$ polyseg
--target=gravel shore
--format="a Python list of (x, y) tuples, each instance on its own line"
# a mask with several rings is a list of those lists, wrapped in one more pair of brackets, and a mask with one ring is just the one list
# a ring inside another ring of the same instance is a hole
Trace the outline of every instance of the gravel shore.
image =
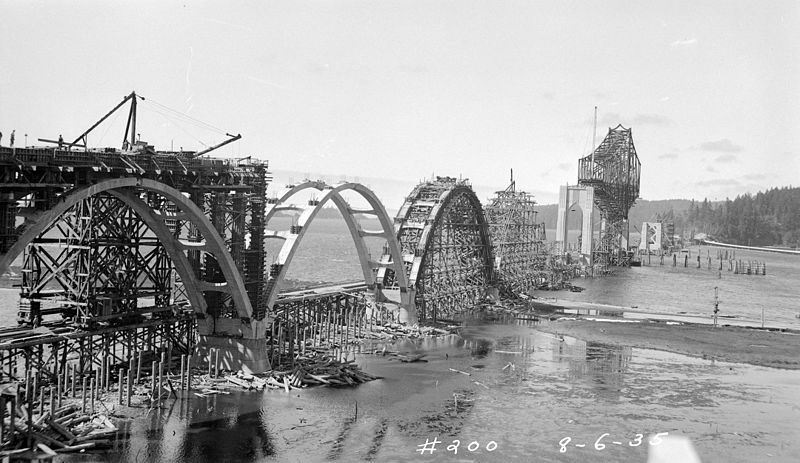
[(576, 337), (588, 341), (660, 350), (729, 362), (744, 363), (786, 369), (800, 369), (800, 332), (789, 330), (772, 330), (727, 326), (714, 327), (707, 325), (646, 320), (635, 323), (623, 323), (612, 321), (577, 319), (563, 319), (538, 325), (536, 329), (551, 333)]

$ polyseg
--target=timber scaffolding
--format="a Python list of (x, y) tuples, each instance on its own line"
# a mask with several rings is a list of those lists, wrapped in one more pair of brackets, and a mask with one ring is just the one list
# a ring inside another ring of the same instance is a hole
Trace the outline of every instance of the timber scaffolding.
[[(138, 372), (151, 368), (150, 360), (161, 356), (167, 375), (178, 364), (173, 358), (191, 354), (198, 341), (200, 319), (214, 319), (213, 327), (227, 320), (243, 325), (251, 320), (241, 317), (242, 301), (249, 302), (255, 321), (267, 317), (266, 256), (263, 239), (248, 239), (263, 236), (267, 186), (271, 179), (267, 163), (249, 158), (226, 159), (203, 156), (210, 151), (241, 137), (235, 136), (202, 151), (157, 151), (144, 141), (135, 141), (135, 102), (142, 97), (132, 94), (72, 143), (39, 139), (56, 146), (14, 148), (0, 146), (0, 261), (20, 293), (17, 327), (0, 328), (0, 382), (24, 382), (24, 404), (42, 403), (41, 387), (54, 388), (50, 395), (60, 401), (67, 383), (86, 391), (86, 381), (98, 384), (94, 391), (106, 389), (122, 376), (121, 369), (138, 360)], [(86, 135), (125, 102), (132, 104), (122, 148), (87, 149)], [(225, 285), (232, 270), (238, 273), (241, 290), (233, 291)]]
[[(266, 256), (262, 240), (253, 240), (246, 246), (244, 235), (263, 236), (266, 187), (271, 178), (265, 162), (194, 157), (195, 152), (156, 152), (143, 142), (135, 152), (113, 149), (77, 151), (54, 148), (0, 148), (0, 254), (7, 253), (27, 227), (27, 218), (39, 216), (50, 210), (69, 192), (104, 180), (134, 176), (154, 180), (181, 191), (209, 217), (214, 227), (226, 241), (237, 268), (243, 271), (244, 282), (256, 316), (265, 316), (267, 311), (264, 290)], [(34, 240), (25, 247), (20, 271), (22, 275), (20, 323), (39, 325), (45, 315), (61, 314), (85, 326), (104, 320), (160, 312), (187, 301), (162, 244), (133, 209), (111, 194), (99, 194), (76, 204)], [(159, 194), (141, 191), (138, 195), (151, 209), (173, 217), (165, 221), (172, 235), (198, 244), (203, 238), (195, 227), (176, 213), (176, 206)], [(210, 284), (225, 281), (215, 257), (190, 249), (188, 255), (195, 275)], [(216, 310), (221, 315), (232, 312), (230, 298), (221, 292), (207, 292), (209, 310)], [(152, 299), (150, 307), (137, 307), (139, 298)], [(137, 275), (134, 269), (144, 272), (144, 279)]]
[(494, 262), (494, 278), (502, 297), (516, 297), (520, 294), (549, 284), (552, 271), (548, 269), (549, 251), (546, 242), (544, 223), (538, 223), (533, 196), (523, 191), (516, 191), (516, 186), (512, 176), (511, 182), (505, 190), (498, 191), (485, 208), (485, 212), (492, 242)]
[(312, 290), (302, 290), (281, 294), (274, 307), (271, 328), (269, 332), (268, 353), (270, 364), (275, 366), (290, 363), (293, 367), (296, 355), (305, 355), (307, 350), (330, 350), (338, 359), (348, 351), (348, 346), (362, 336), (368, 325), (371, 332), (372, 324), (386, 322), (386, 310), (380, 310), (366, 298), (366, 285), (360, 282), (351, 284), (342, 285), (340, 290), (316, 292)]
[[(450, 320), (483, 302), (492, 280), (491, 245), (488, 227), (482, 206), (467, 179), (439, 176), (418, 184), (406, 199), (394, 220), (397, 238), (410, 285), (414, 290), (417, 315), (420, 321), (436, 323), (438, 319)], [(378, 278), (386, 288), (396, 287), (397, 281), (393, 269), (379, 269)], [(382, 261), (391, 261), (391, 257), (385, 249)]]

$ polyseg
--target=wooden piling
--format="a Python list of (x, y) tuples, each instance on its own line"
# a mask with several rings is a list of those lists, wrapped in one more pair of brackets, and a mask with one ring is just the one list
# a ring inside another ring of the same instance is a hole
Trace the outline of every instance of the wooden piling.
[[(191, 391), (191, 378), (192, 380), (191, 367), (192, 356), (190, 353), (187, 357), (186, 367), (186, 391), (189, 392)], [(188, 393), (187, 396), (188, 398)]]
[[(49, 402), (50, 414), (51, 420), (54, 416), (54, 413), (56, 408), (55, 403), (54, 389), (52, 385), (50, 385), (49, 388), (49, 397), (50, 401)], [(0, 421), (2, 421), (2, 416), (0, 416)], [(3, 440), (1, 439), (0, 439), (1, 442)]]
[(105, 390), (110, 390), (111, 372), (112, 366), (111, 359), (109, 358), (107, 363), (107, 367), (105, 373)]
[(331, 316), (329, 307), (326, 307), (326, 343), (331, 346), (330, 335), (330, 331), (331, 327), (330, 320), (330, 316)]
[(32, 382), (33, 380), (32, 389), (32, 402), (35, 402), (37, 397), (38, 386), (39, 378), (39, 373), (38, 368), (32, 375)]
[(57, 386), (57, 401), (58, 399), (57, 406), (59, 407), (61, 406), (62, 388), (62, 381), (58, 377), (56, 382)]
[(167, 359), (167, 363), (166, 366), (167, 368), (167, 372), (168, 376), (171, 372), (172, 368), (172, 361), (173, 347), (171, 343), (170, 343), (168, 347)]
[(53, 378), (59, 378), (59, 343), (57, 342), (52, 345), (53, 370), (52, 375)]
[(121, 368), (119, 368), (118, 373), (118, 401), (119, 405), (123, 405), (123, 380), (124, 370)]
[(186, 367), (185, 369), (186, 356), (184, 353), (181, 357), (180, 381), (180, 390), (184, 390), (185, 381), (185, 377)]
[(97, 397), (97, 378), (98, 377), (94, 376), (90, 378), (90, 404), (91, 412), (94, 413), (95, 411), (95, 401)]
[(133, 376), (135, 369), (135, 359), (132, 355), (129, 359), (127, 371), (129, 375)]
[(220, 371), (219, 356), (219, 349), (217, 348), (214, 353), (214, 360), (215, 376), (213, 377), (218, 378), (219, 376)]
[(73, 399), (77, 397), (76, 393), (77, 377), (77, 365), (73, 364), (71, 366), (71, 376), (70, 391), (70, 395)]
[(43, 416), (44, 414), (45, 391), (45, 387), (42, 386), (40, 390), (39, 397), (39, 416)]
[(0, 443), (3, 442), (6, 434), (5, 425), (5, 415), (7, 406), (5, 397), (0, 396)]
[(305, 354), (306, 337), (307, 333), (306, 312), (306, 307), (302, 307), (301, 311), (301, 319), (300, 324), (301, 326), (299, 340), (300, 344), (299, 349), (300, 356)]
[(130, 407), (131, 405), (132, 390), (133, 386), (132, 382), (133, 378), (133, 373), (132, 369), (129, 369), (126, 376), (127, 381), (126, 396), (126, 406)]
[(11, 399), (10, 414), (10, 418), (9, 435), (13, 435), (15, 431), (16, 427), (16, 421), (17, 399), (18, 395), (16, 393)]
[(283, 325), (282, 323), (278, 325), (277, 343), (277, 347), (276, 358), (271, 362), (275, 365), (279, 364), (279, 360), (283, 350)]
[(345, 332), (344, 341), (344, 345), (347, 345), (349, 343), (350, 333), (350, 329), (351, 321), (350, 319), (352, 314), (350, 308), (346, 308), (345, 310), (344, 319), (345, 324), (344, 325)]
[(86, 406), (87, 400), (86, 402), (87, 396), (86, 397), (87, 382), (87, 378), (83, 375), (82, 382), (82, 392), (81, 396), (82, 404), (82, 413), (86, 413)]
[(161, 401), (161, 397), (163, 389), (163, 370), (164, 364), (160, 362), (158, 365), (158, 388), (157, 395), (158, 399), (157, 400), (160, 406)]
[(152, 362), (151, 369), (151, 390), (154, 395), (156, 391), (157, 369), (157, 363), (154, 359)]
[(300, 320), (298, 317), (299, 308), (295, 305), (294, 312), (294, 330), (291, 331), (293, 335), (292, 339), (297, 345), (297, 351), (300, 352)]
[(295, 331), (294, 329), (289, 329), (289, 356), (292, 368), (294, 368), (295, 358), (295, 341), (294, 337)]
[(140, 384), (143, 356), (143, 352), (139, 350), (138, 354), (138, 358), (136, 374), (136, 384)]

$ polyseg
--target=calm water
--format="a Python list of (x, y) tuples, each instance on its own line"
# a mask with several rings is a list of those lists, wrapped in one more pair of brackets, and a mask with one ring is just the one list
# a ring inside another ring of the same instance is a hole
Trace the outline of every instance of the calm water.
[[(800, 447), (800, 374), (796, 372), (703, 360), (670, 353), (585, 342), (571, 338), (558, 339), (527, 326), (478, 324), (464, 328), (461, 335), (389, 346), (404, 351), (427, 353), (427, 363), (402, 364), (381, 356), (359, 355), (357, 360), (366, 370), (385, 378), (350, 389), (311, 388), (300, 392), (269, 391), (173, 401), (162, 410), (124, 426), (134, 437), (118, 445), (112, 459), (122, 461), (164, 461), (187, 462), (248, 461), (310, 462), (317, 461), (431, 461), (646, 462), (652, 436), (659, 432), (689, 437), (704, 462), (798, 461)], [(419, 454), (420, 446), (437, 438), (440, 442), (432, 453)], [(110, 457), (90, 455), (75, 459), (102, 460)], [(460, 440), (458, 454), (446, 449)]]
[[(718, 261), (712, 260), (711, 271), (707, 267), (706, 255), (716, 256), (718, 247), (703, 246), (691, 248), (692, 254), (688, 267), (684, 269), (682, 259), (677, 267), (672, 267), (672, 258), (665, 258), (663, 267), (657, 257), (653, 256), (650, 265), (615, 270), (615, 274), (598, 278), (578, 279), (572, 283), (587, 289), (580, 293), (565, 291), (536, 293), (540, 297), (550, 297), (631, 307), (658, 313), (676, 314), (681, 312), (708, 318), (713, 310), (714, 288), (719, 287), (720, 315), (733, 317), (737, 320), (760, 326), (763, 308), (766, 326), (800, 328), (800, 256), (752, 251), (736, 251), (737, 258), (744, 260), (758, 260), (767, 264), (767, 276), (736, 275), (728, 271), (728, 264), (723, 262), (723, 271), (719, 271)], [(702, 268), (697, 268), (696, 256), (698, 251), (702, 254)]]

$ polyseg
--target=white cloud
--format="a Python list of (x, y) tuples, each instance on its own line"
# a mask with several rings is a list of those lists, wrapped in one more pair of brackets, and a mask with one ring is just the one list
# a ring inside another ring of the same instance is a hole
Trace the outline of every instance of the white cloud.
[(720, 140), (704, 142), (699, 145), (699, 149), (704, 151), (721, 152), (739, 152), (743, 150), (741, 146), (734, 143), (729, 139), (725, 138)]
[(672, 48), (673, 47), (686, 47), (694, 45), (697, 41), (697, 39), (693, 38), (689, 38), (691, 39), (685, 39), (676, 41), (671, 43)]

